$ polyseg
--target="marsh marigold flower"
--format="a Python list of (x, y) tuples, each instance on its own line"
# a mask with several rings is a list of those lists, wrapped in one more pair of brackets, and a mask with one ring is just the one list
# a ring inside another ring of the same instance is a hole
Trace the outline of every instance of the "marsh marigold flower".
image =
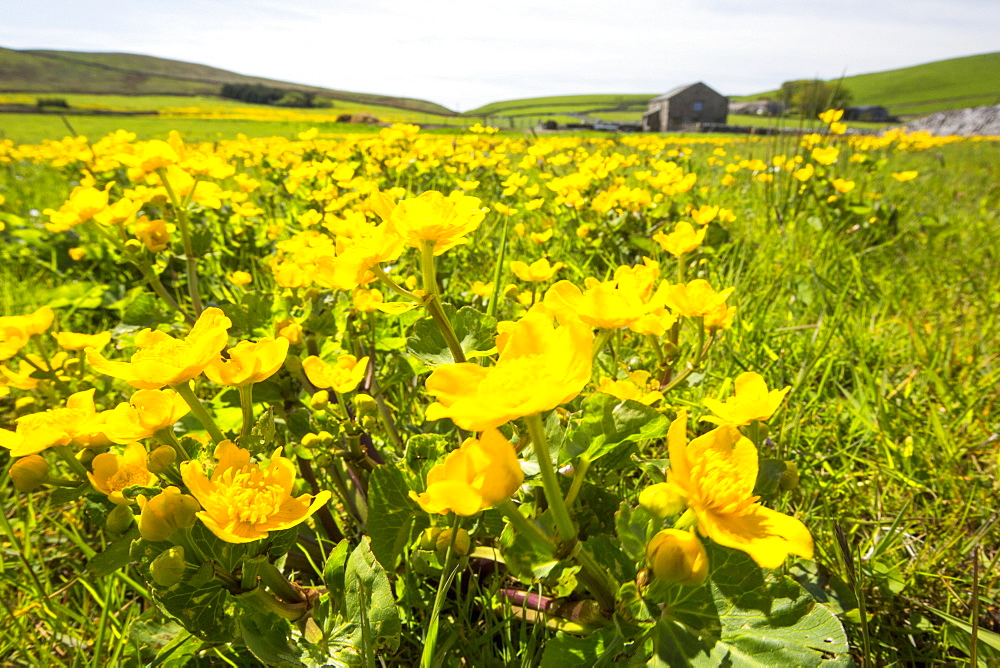
[(791, 387), (769, 391), (763, 377), (753, 372), (744, 372), (735, 379), (735, 394), (724, 402), (709, 397), (702, 401), (716, 416), (704, 416), (702, 420), (718, 424), (746, 425), (754, 421), (763, 421), (769, 419), (781, 404)]
[(111, 332), (107, 331), (92, 335), (69, 332), (59, 332), (53, 334), (59, 346), (65, 350), (74, 351), (78, 351), (83, 350), (89, 347), (99, 350), (108, 344), (111, 339)]
[(365, 376), (369, 360), (367, 356), (358, 360), (354, 355), (341, 355), (335, 365), (331, 365), (316, 356), (310, 356), (302, 361), (303, 368), (309, 381), (318, 388), (327, 389), (331, 388), (342, 394), (355, 390)]
[(469, 438), (455, 451), (448, 454), (445, 461), (434, 466), (427, 475), (427, 491), (418, 495), (411, 491), (410, 495), (427, 513), (446, 514), (451, 511), (463, 516), (471, 516), (508, 498), (516, 492), (524, 477), (513, 445), (497, 429), (488, 429), (478, 438)]
[(699, 533), (721, 545), (744, 551), (762, 568), (778, 568), (790, 553), (810, 559), (813, 555), (813, 540), (808, 530), (800, 520), (762, 506), (753, 492), (758, 472), (757, 448), (732, 425), (723, 425), (687, 443), (686, 433), (687, 411), (682, 411), (671, 425), (667, 436), (670, 461), (666, 482), (653, 486), (652, 494), (666, 494), (683, 500), (696, 519)]
[(92, 462), (93, 473), (88, 473), (88, 477), (94, 488), (108, 496), (109, 500), (118, 505), (128, 505), (136, 502), (126, 499), (121, 492), (132, 485), (153, 486), (158, 478), (147, 469), (146, 461), (147, 453), (145, 448), (141, 443), (135, 442), (127, 445), (123, 454), (103, 453), (96, 456)]
[(435, 255), (440, 255), (454, 246), (468, 242), (466, 235), (477, 229), (486, 214), (478, 198), (462, 195), (447, 197), (436, 191), (428, 191), (415, 198), (399, 201), (392, 211), (389, 221), (390, 228), (401, 238), (405, 245), (420, 249), (425, 242), (433, 245)]
[(460, 427), (472, 431), (490, 429), (517, 418), (549, 410), (576, 397), (590, 379), (593, 336), (589, 327), (578, 321), (569, 322), (553, 327), (553, 315), (546, 308), (535, 305), (523, 318), (507, 327), (503, 337), (502, 348), (495, 367), (482, 367), (474, 363), (445, 364), (435, 369), (426, 382), (426, 390), (438, 400), (425, 411), (428, 421), (447, 417)]
[(266, 338), (256, 342), (242, 341), (228, 351), (229, 359), (214, 359), (205, 369), (205, 375), (213, 382), (220, 385), (237, 386), (260, 382), (270, 377), (280, 369), (286, 357), (289, 344), (288, 339), (280, 337), (276, 339)]
[(269, 532), (287, 529), (302, 523), (330, 499), (331, 493), (325, 490), (314, 496), (305, 494), (295, 497), (291, 496), (295, 480), (295, 465), (281, 455), (281, 447), (275, 450), (266, 469), (250, 462), (250, 453), (227, 440), (219, 443), (214, 452), (217, 463), (210, 477), (206, 475), (200, 461), (188, 461), (181, 464), (181, 471), (184, 482), (203, 509), (196, 516), (221, 540), (232, 543), (244, 543), (268, 537)]
[(48, 410), (43, 412), (25, 415), (17, 419), (16, 432), (0, 429), (0, 446), (9, 449), (12, 457), (21, 457), (41, 452), (51, 447), (73, 444), (82, 447), (101, 447), (110, 443), (104, 432), (105, 426), (105, 414), (96, 413), (93, 397), (96, 390), (92, 388), (74, 394), (67, 398), (65, 407)]
[(124, 380), (130, 385), (139, 389), (157, 389), (186, 382), (200, 375), (207, 366), (219, 357), (228, 340), (228, 329), (232, 323), (220, 309), (214, 307), (204, 310), (185, 339), (177, 339), (163, 332), (145, 329), (135, 335), (135, 344), (138, 349), (129, 362), (108, 361), (94, 349), (87, 349), (87, 362), (99, 373)]
[(918, 171), (909, 171), (897, 172), (891, 174), (892, 178), (899, 182), (905, 182), (914, 179), (918, 176)]
[(692, 225), (684, 220), (675, 225), (673, 232), (669, 234), (659, 233), (653, 236), (653, 240), (657, 242), (662, 248), (673, 256), (678, 257), (698, 247), (703, 241), (707, 230), (704, 226), (695, 231)]
[(161, 390), (139, 390), (131, 395), (128, 401), (120, 404), (106, 414), (105, 433), (111, 441), (121, 444), (129, 443), (153, 436), (159, 431), (170, 428), (190, 411), (189, 407), (179, 393), (169, 389)]
[(690, 317), (703, 317), (717, 310), (720, 306), (724, 306), (728, 296), (736, 289), (731, 287), (717, 293), (708, 282), (703, 279), (695, 279), (688, 283), (672, 285), (667, 288), (665, 297), (666, 305), (678, 315)]
[(560, 261), (550, 265), (546, 258), (542, 258), (530, 264), (523, 261), (519, 261), (515, 260), (510, 263), (510, 268), (517, 277), (526, 282), (543, 282), (551, 279), (557, 271), (566, 265)]

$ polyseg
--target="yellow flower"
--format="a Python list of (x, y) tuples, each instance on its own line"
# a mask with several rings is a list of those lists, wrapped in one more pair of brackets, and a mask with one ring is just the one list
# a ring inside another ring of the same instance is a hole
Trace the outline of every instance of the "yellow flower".
[(159, 219), (150, 220), (146, 216), (142, 216), (137, 220), (133, 226), (133, 232), (136, 236), (147, 248), (151, 252), (159, 252), (166, 249), (170, 241), (170, 235), (166, 221)]
[(80, 261), (86, 257), (87, 253), (86, 249), (78, 247), (68, 249), (68, 253), (71, 259), (75, 261)]
[(113, 156), (116, 160), (130, 167), (129, 176), (136, 181), (146, 174), (150, 173), (159, 168), (173, 165), (179, 162), (180, 158), (176, 150), (169, 144), (161, 140), (152, 140), (144, 143), (138, 155), (130, 154), (120, 154)]
[(216, 358), (204, 368), (205, 374), (212, 382), (220, 385), (237, 386), (260, 382), (267, 379), (279, 370), (284, 362), (289, 344), (287, 339), (280, 337), (276, 339), (266, 338), (256, 342), (242, 341), (228, 351), (229, 360)]
[(325, 490), (314, 496), (305, 494), (295, 497), (291, 496), (295, 480), (295, 465), (282, 456), (280, 447), (273, 452), (268, 466), (264, 468), (250, 462), (250, 453), (227, 440), (219, 443), (214, 454), (218, 462), (209, 478), (205, 473), (200, 461), (187, 461), (181, 464), (182, 480), (203, 508), (196, 516), (221, 540), (232, 543), (244, 543), (267, 537), (269, 532), (291, 528), (306, 520), (330, 499), (331, 493)]
[(601, 283), (591, 277), (586, 280), (587, 289), (584, 293), (575, 285), (568, 281), (559, 281), (546, 292), (544, 303), (554, 312), (562, 317), (572, 315), (591, 326), (612, 329), (631, 326), (644, 316), (663, 306), (664, 291), (660, 289), (648, 301), (644, 300), (644, 291), (631, 280), (631, 275), (626, 272), (616, 272), (616, 278), (623, 278), (621, 281), (614, 280)]
[(317, 356), (310, 356), (302, 361), (303, 368), (310, 382), (318, 388), (326, 389), (331, 388), (342, 394), (355, 390), (365, 376), (369, 360), (367, 356), (358, 360), (352, 355), (340, 355), (335, 366), (329, 365)]
[(62, 232), (89, 220), (108, 207), (108, 191), (114, 183), (110, 181), (102, 191), (92, 187), (78, 186), (72, 191), (68, 200), (58, 210), (46, 209), (42, 212), (49, 217), (51, 222), (44, 224), (48, 230), (54, 232)]
[(137, 500), (141, 510), (138, 525), (140, 536), (146, 540), (156, 542), (167, 541), (176, 530), (192, 528), (196, 521), (196, 514), (200, 507), (197, 500), (188, 494), (183, 494), (176, 486), (168, 486), (152, 499), (147, 500), (145, 496), (140, 495)]
[(89, 347), (99, 350), (108, 344), (111, 339), (111, 332), (107, 331), (92, 335), (69, 332), (59, 332), (53, 334), (59, 346), (70, 351), (79, 351)]
[(471, 516), (508, 498), (516, 492), (524, 477), (514, 447), (497, 429), (487, 429), (479, 439), (469, 438), (455, 451), (448, 454), (444, 462), (435, 465), (427, 475), (427, 491), (419, 495), (411, 491), (410, 496), (428, 513), (445, 514), (452, 512), (464, 516)]
[(685, 253), (695, 249), (703, 242), (707, 229), (703, 226), (696, 232), (690, 223), (683, 221), (676, 224), (673, 231), (669, 234), (658, 233), (652, 237), (663, 249), (675, 257), (679, 257)]
[(481, 202), (478, 198), (462, 195), (447, 197), (436, 191), (428, 191), (415, 198), (399, 201), (393, 210), (389, 222), (390, 227), (403, 241), (405, 245), (420, 249), (425, 242), (433, 245), (435, 255), (440, 255), (454, 246), (468, 242), (466, 235), (477, 229), (485, 216), (485, 210), (481, 208)]
[(0, 317), (0, 361), (11, 358), (27, 344), (30, 336), (40, 334), (50, 327), (54, 318), (54, 313), (50, 307), (42, 306), (31, 314), (18, 316), (6, 316)]
[(756, 420), (761, 421), (768, 420), (781, 404), (791, 387), (769, 391), (764, 380), (759, 374), (752, 372), (744, 372), (735, 379), (735, 394), (724, 402), (709, 398), (705, 398), (702, 403), (718, 417), (706, 416), (701, 419), (717, 424), (746, 425)]
[(676, 529), (666, 529), (657, 533), (649, 542), (646, 549), (646, 560), (647, 566), (656, 578), (687, 586), (700, 586), (708, 576), (708, 557), (701, 542), (694, 533)]
[(227, 331), (232, 323), (219, 308), (211, 307), (202, 313), (185, 339), (177, 339), (163, 332), (144, 329), (135, 336), (135, 345), (139, 350), (132, 356), (130, 362), (116, 362), (107, 360), (93, 349), (87, 349), (87, 362), (99, 373), (124, 380), (130, 385), (139, 389), (157, 389), (186, 382), (199, 375), (211, 363), (218, 358), (228, 339)]
[(544, 243), (550, 240), (554, 233), (554, 229), (549, 229), (542, 232), (533, 232), (529, 234), (529, 239), (536, 243)]
[(854, 181), (849, 181), (841, 178), (837, 178), (832, 181), (833, 187), (840, 193), (846, 194), (854, 189), (856, 185)]
[(164, 429), (170, 428), (190, 410), (183, 398), (173, 390), (139, 390), (132, 394), (128, 402), (123, 402), (107, 413), (106, 418), (105, 433), (112, 442), (123, 444), (149, 437)]
[(395, 315), (401, 314), (421, 305), (416, 302), (385, 302), (384, 297), (380, 291), (376, 289), (367, 289), (359, 288), (354, 291), (353, 298), (354, 309), (363, 312), (370, 312), (379, 311)]
[(690, 214), (693, 220), (698, 224), (704, 226), (715, 220), (720, 213), (720, 206), (704, 205), (699, 208), (691, 211)]
[(817, 163), (828, 166), (836, 162), (840, 152), (838, 148), (834, 147), (817, 147), (812, 150), (811, 155), (812, 157)]
[(670, 460), (667, 483), (684, 499), (696, 518), (699, 533), (722, 545), (744, 551), (762, 568), (778, 568), (790, 553), (809, 559), (813, 557), (813, 541), (809, 531), (801, 521), (760, 505), (753, 492), (758, 472), (757, 448), (732, 425), (723, 425), (687, 443), (686, 432), (687, 413), (682, 410), (668, 431), (668, 445)]
[(630, 400), (649, 405), (663, 399), (663, 395), (660, 391), (650, 388), (648, 382), (649, 373), (644, 371), (639, 371), (631, 373), (628, 379), (617, 380), (609, 378), (602, 378), (597, 388), (598, 392), (611, 395), (624, 401)]
[(230, 274), (230, 282), (238, 286), (246, 285), (252, 282), (253, 278), (249, 273), (242, 271), (235, 271)]
[(808, 163), (801, 168), (793, 172), (793, 177), (802, 182), (808, 181), (815, 173), (815, 168), (812, 163)]
[(123, 497), (122, 491), (132, 485), (153, 486), (158, 478), (148, 471), (146, 464), (146, 451), (143, 445), (135, 441), (126, 447), (123, 455), (104, 453), (97, 455), (92, 462), (93, 473), (88, 473), (88, 478), (95, 489), (107, 495), (112, 502), (119, 505), (128, 505), (136, 502)]
[(845, 133), (848, 129), (846, 124), (838, 122), (834, 122), (830, 124), (830, 132), (833, 134), (840, 135)]
[(686, 284), (670, 285), (666, 291), (666, 303), (673, 311), (679, 315), (690, 317), (702, 317), (714, 312), (717, 308), (724, 305), (726, 300), (735, 288), (731, 287), (717, 293), (705, 279), (696, 279)]
[(578, 321), (568, 322), (553, 328), (553, 316), (543, 307), (535, 306), (522, 318), (508, 327), (496, 365), (492, 367), (482, 367), (474, 363), (445, 364), (437, 368), (426, 381), (426, 390), (438, 400), (426, 410), (426, 419), (433, 420), (449, 417), (461, 428), (472, 431), (490, 429), (517, 418), (549, 410), (576, 397), (590, 379), (593, 336), (589, 327)]
[(891, 174), (892, 178), (893, 178), (899, 182), (905, 182), (913, 179), (918, 176), (918, 171), (906, 171), (894, 173)]
[(494, 286), (494, 282), (486, 283), (477, 280), (473, 282), (470, 289), (476, 295), (483, 298), (487, 298), (491, 296), (493, 291)]
[(276, 335), (289, 341), (290, 345), (297, 345), (302, 341), (303, 329), (301, 325), (292, 318), (288, 318), (275, 324)]
[(829, 109), (819, 114), (818, 116), (821, 121), (825, 123), (830, 124), (840, 121), (844, 113), (844, 109)]
[(39, 453), (51, 447), (72, 444), (84, 447), (101, 447), (110, 443), (104, 433), (105, 415), (96, 412), (93, 397), (96, 390), (92, 388), (69, 396), (64, 407), (18, 417), (16, 432), (0, 429), (0, 446), (11, 450), (11, 457), (20, 457)]
[(551, 266), (546, 258), (542, 258), (530, 264), (522, 261), (513, 261), (509, 264), (511, 269), (517, 277), (524, 281), (531, 282), (542, 282), (551, 279), (557, 271), (566, 265), (559, 261)]

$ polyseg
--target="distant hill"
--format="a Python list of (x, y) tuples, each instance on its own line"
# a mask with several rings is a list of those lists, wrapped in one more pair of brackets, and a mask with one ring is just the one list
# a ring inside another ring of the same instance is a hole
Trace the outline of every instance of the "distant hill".
[[(917, 116), (937, 111), (1000, 104), (1000, 52), (990, 53), (943, 60), (887, 71), (843, 77), (842, 84), (853, 93), (852, 105), (880, 105), (888, 108), (895, 115)], [(745, 99), (778, 98), (778, 90), (738, 98)]]
[(453, 117), (456, 113), (441, 105), (424, 100), (336, 90), (244, 75), (203, 65), (143, 55), (119, 53), (93, 53), (45, 50), (16, 50), (0, 47), (0, 92), (19, 93), (73, 93), (139, 95), (218, 95), (222, 84), (229, 83), (254, 84), (313, 93), (318, 96), (365, 105), (378, 105)]

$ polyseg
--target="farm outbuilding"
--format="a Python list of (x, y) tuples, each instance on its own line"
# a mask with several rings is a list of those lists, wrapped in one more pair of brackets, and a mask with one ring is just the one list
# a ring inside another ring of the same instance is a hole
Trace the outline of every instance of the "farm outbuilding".
[(725, 124), (727, 119), (729, 104), (728, 98), (701, 82), (678, 87), (651, 100), (642, 121), (643, 130), (649, 132), (675, 131), (695, 128), (704, 123), (712, 123)]

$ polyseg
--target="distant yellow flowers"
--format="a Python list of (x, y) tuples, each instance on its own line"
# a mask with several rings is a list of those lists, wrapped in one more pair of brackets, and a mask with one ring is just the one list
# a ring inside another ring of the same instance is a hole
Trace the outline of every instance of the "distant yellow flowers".
[(729, 424), (737, 426), (746, 425), (754, 421), (763, 421), (769, 419), (781, 404), (791, 387), (769, 391), (764, 380), (758, 373), (746, 372), (739, 375), (735, 381), (735, 395), (723, 402), (710, 398), (704, 399), (704, 403), (715, 415), (701, 418), (706, 421), (718, 424)]

